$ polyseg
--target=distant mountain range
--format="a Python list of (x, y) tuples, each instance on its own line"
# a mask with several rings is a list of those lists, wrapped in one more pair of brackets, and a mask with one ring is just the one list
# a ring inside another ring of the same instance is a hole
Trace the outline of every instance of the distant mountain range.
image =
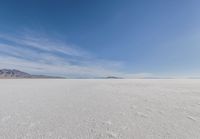
[(41, 75), (32, 75), (28, 73), (20, 71), (21, 70), (11, 69), (0, 69), (0, 79), (10, 79), (25, 78), (31, 78), (35, 79), (38, 78), (64, 78), (62, 77), (51, 76)]
[(108, 76), (104, 79), (124, 79), (122, 77), (110, 76)]

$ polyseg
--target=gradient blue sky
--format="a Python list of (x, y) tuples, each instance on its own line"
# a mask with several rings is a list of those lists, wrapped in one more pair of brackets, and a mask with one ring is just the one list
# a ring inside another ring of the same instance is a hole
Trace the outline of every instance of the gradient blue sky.
[(200, 1), (198, 0), (2, 0), (0, 6), (0, 68), (14, 68), (37, 74), (44, 74), (57, 75), (71, 77), (94, 77), (114, 75), (119, 76), (133, 77), (138, 76), (200, 76)]

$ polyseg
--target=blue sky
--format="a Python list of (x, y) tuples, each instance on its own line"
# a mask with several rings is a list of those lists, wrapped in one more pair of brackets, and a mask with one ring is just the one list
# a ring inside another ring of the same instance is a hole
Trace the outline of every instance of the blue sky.
[(35, 74), (41, 74), (56, 75), (70, 77), (99, 77), (112, 75), (128, 77), (149, 76), (200, 76), (200, 15), (200, 1), (196, 0), (123, 0), (28, 0), (2, 0), (0, 6), (0, 68), (7, 68), (18, 69)]

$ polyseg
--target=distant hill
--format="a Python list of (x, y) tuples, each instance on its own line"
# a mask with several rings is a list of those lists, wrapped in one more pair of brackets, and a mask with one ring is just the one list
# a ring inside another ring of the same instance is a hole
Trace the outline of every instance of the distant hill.
[(107, 76), (106, 79), (122, 79), (122, 77), (111, 76)]
[(28, 73), (18, 70), (14, 69), (1, 69), (0, 72), (0, 79), (10, 79), (25, 78), (64, 78), (62, 77), (49, 76), (43, 75), (32, 75)]

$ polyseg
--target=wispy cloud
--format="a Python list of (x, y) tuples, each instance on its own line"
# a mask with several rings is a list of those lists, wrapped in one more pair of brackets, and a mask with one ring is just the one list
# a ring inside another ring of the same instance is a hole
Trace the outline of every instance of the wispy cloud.
[(75, 56), (85, 56), (87, 53), (79, 48), (74, 45), (69, 45), (61, 41), (54, 39), (50, 38), (45, 35), (41, 36), (43, 35), (30, 34), (24, 33), (25, 34), (21, 34), (18, 36), (13, 36), (4, 34), (0, 34), (0, 38), (8, 41), (17, 45), (23, 46), (23, 47), (35, 49), (46, 52), (51, 52), (49, 53), (56, 52), (61, 53), (66, 55)]
[(24, 34), (19, 37), (15, 35), (15, 36), (10, 35), (0, 34), (0, 68), (14, 68), (19, 69), (36, 74), (43, 74), (56, 75), (70, 77), (102, 77), (112, 75), (122, 75), (116, 68), (121, 66), (121, 62), (105, 60), (101, 60), (97, 59), (88, 52), (77, 47), (73, 45), (68, 45), (63, 42), (59, 41), (55, 39), (51, 39), (47, 37), (40, 37), (32, 36), (29, 34)]

